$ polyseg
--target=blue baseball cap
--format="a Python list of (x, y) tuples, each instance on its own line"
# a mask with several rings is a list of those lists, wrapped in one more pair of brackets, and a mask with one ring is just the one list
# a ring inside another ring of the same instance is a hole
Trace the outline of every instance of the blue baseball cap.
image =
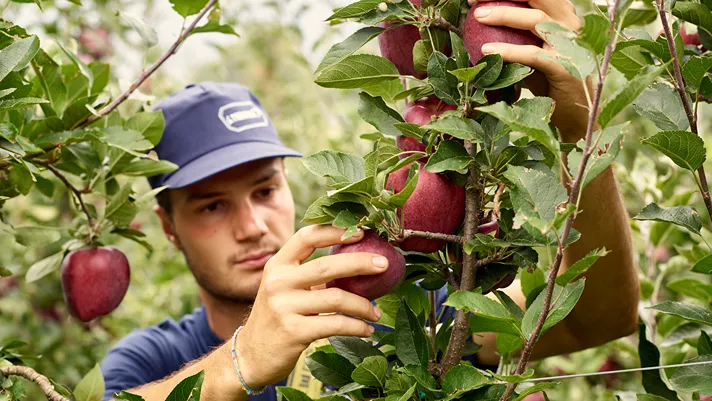
[(165, 126), (162, 137), (155, 149), (159, 159), (169, 161), (179, 166), (177, 170), (170, 173), (149, 177), (148, 181), (153, 188), (164, 186), (174, 189), (188, 186), (223, 171), (248, 162), (271, 157), (302, 157), (300, 153), (283, 145), (273, 124), (257, 98), (246, 86), (235, 83), (203, 82), (189, 85), (184, 89), (172, 94), (157, 104), (154, 110), (162, 110), (165, 120)]

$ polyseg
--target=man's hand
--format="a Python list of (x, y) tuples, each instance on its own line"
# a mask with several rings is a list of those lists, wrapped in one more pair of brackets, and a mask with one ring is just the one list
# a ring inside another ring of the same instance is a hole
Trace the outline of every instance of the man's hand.
[[(560, 129), (564, 142), (574, 142), (584, 136), (588, 117), (588, 103), (582, 82), (568, 73), (559, 63), (550, 59), (538, 57), (538, 53), (556, 57), (557, 51), (545, 42), (543, 48), (494, 42), (483, 45), (482, 50), (484, 54), (500, 54), (504, 62), (517, 62), (536, 69), (535, 73), (525, 79), (524, 84), (537, 96), (548, 96), (557, 103), (551, 121)], [(567, 28), (574, 30), (580, 29), (582, 23), (576, 14), (575, 7), (567, 0), (530, 0), (531, 9), (501, 6), (487, 7), (483, 4), (475, 13), (475, 17), (479, 23), (496, 26), (506, 26), (530, 31), (538, 36), (535, 25), (544, 21), (554, 21)], [(485, 3), (489, 0), (468, 0), (470, 6), (476, 2)], [(591, 81), (587, 82), (589, 93), (593, 93)], [(524, 2), (526, 0), (512, 0)]]
[(287, 377), (294, 367), (301, 353), (315, 340), (335, 336), (370, 336), (374, 328), (359, 318), (377, 322), (382, 313), (367, 299), (337, 288), (324, 289), (322, 285), (337, 278), (381, 273), (387, 269), (388, 259), (376, 254), (364, 253), (353, 253), (325, 256), (302, 264), (316, 249), (338, 244), (354, 243), (363, 238), (363, 230), (346, 240), (341, 240), (344, 230), (327, 225), (305, 227), (292, 236), (285, 245), (265, 266), (260, 288), (248, 320), (237, 338), (238, 361), (244, 380), (252, 388), (275, 383)]

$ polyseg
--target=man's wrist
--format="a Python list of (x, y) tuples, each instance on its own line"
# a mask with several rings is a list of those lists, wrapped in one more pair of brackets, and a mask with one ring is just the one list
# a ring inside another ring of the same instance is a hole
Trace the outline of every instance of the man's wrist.
[(250, 353), (248, 344), (244, 343), (244, 336), (236, 330), (236, 336), (234, 336), (234, 342), (231, 342), (231, 357), (233, 360), (233, 373), (238, 382), (245, 392), (257, 394), (262, 391), (269, 383), (264, 382), (260, 377), (259, 372), (256, 372), (254, 365), (250, 362), (256, 360)]

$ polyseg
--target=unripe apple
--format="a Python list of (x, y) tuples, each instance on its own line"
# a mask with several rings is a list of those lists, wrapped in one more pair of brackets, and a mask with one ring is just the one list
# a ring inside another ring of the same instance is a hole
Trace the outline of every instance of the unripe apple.
[(379, 254), (387, 258), (389, 264), (385, 272), (373, 275), (367, 275), (341, 278), (331, 281), (326, 284), (326, 288), (336, 287), (363, 297), (372, 300), (387, 294), (401, 282), (405, 273), (406, 268), (406, 264), (404, 256), (386, 240), (381, 238), (375, 231), (367, 230), (363, 238), (359, 242), (351, 244), (332, 246), (329, 251), (329, 255), (358, 252), (366, 252)]
[[(419, 178), (415, 189), (406, 202), (402, 210), (404, 228), (413, 230), (449, 234), (455, 233), (463, 222), (465, 211), (465, 189), (455, 184), (443, 175), (427, 172), (421, 163), (419, 167)], [(409, 237), (397, 245), (403, 250), (427, 253), (438, 251), (444, 245), (444, 241), (417, 237)], [(404, 189), (407, 182), (410, 164), (390, 174), (385, 187), (398, 193)]]
[[(436, 97), (426, 97), (410, 103), (405, 108), (402, 115), (405, 122), (416, 124), (422, 126), (429, 123), (436, 117), (449, 110), (457, 110), (457, 106), (451, 105), (444, 102)], [(426, 146), (415, 138), (403, 136), (398, 136), (396, 139), (396, 146), (403, 151), (415, 151), (426, 152)], [(427, 163), (428, 157), (418, 160), (422, 163)], [(405, 158), (404, 154), (401, 158)]]
[(71, 314), (83, 322), (87, 322), (97, 317), (108, 314), (118, 307), (127, 291), (130, 279), (130, 271), (128, 259), (121, 251), (114, 247), (109, 246), (95, 247), (97, 248), (75, 250), (69, 253), (64, 259), (61, 270), (62, 287), (65, 301)]
[(503, 26), (496, 26), (481, 24), (477, 21), (474, 15), (475, 10), (479, 7), (495, 7), (504, 6), (524, 8), (532, 8), (525, 2), (503, 1), (488, 1), (486, 2), (478, 2), (473, 5), (468, 13), (464, 26), (463, 35), (464, 45), (470, 56), (470, 60), (474, 66), (483, 55), (481, 48), (485, 43), (497, 42), (508, 43), (518, 45), (532, 45), (541, 47), (544, 42), (530, 31)]

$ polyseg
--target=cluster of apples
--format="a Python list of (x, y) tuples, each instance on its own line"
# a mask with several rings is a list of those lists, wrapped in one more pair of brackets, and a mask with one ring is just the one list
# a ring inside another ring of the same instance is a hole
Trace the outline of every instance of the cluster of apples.
[[(465, 188), (454, 183), (443, 174), (429, 172), (423, 167), (429, 158), (419, 158), (419, 178), (415, 189), (398, 215), (402, 215), (404, 229), (454, 235), (460, 228), (465, 216)], [(326, 286), (341, 288), (372, 300), (388, 293), (399, 284), (405, 273), (405, 259), (394, 245), (404, 251), (431, 253), (440, 250), (445, 244), (442, 240), (414, 237), (410, 237), (393, 245), (370, 230), (363, 240), (355, 244), (332, 247), (329, 254), (356, 252), (370, 252), (384, 255), (390, 262), (388, 270), (378, 275), (350, 277), (332, 281)], [(495, 42), (541, 46), (543, 41), (531, 32), (507, 27), (480, 24), (474, 17), (475, 10), (481, 6), (496, 7), (504, 6), (528, 8), (528, 3), (508, 1), (490, 1), (473, 4), (462, 24), (463, 41), (473, 66), (484, 56), (480, 48), (486, 43)], [(414, 25), (394, 25), (390, 21), (379, 24), (387, 30), (378, 36), (381, 55), (391, 61), (402, 75), (411, 75), (420, 79), (426, 78), (427, 74), (416, 69), (413, 54), (415, 45), (421, 38), (421, 31)], [(432, 95), (407, 104), (402, 114), (404, 121), (422, 126), (449, 110), (457, 110), (457, 106), (448, 104)], [(402, 191), (406, 185), (410, 166), (408, 165), (390, 174), (385, 187), (396, 193)], [(426, 145), (413, 137), (397, 136), (396, 146), (403, 151), (426, 151)], [(497, 221), (492, 221), (480, 226), (478, 232), (485, 234), (493, 232), (497, 235)], [(486, 92), (490, 103), (498, 101), (502, 94), (502, 90)], [(514, 276), (505, 278), (499, 287), (511, 284)], [(408, 0), (416, 7), (421, 7), (421, 0)], [(519, 97), (519, 90), (517, 86), (515, 100)]]

